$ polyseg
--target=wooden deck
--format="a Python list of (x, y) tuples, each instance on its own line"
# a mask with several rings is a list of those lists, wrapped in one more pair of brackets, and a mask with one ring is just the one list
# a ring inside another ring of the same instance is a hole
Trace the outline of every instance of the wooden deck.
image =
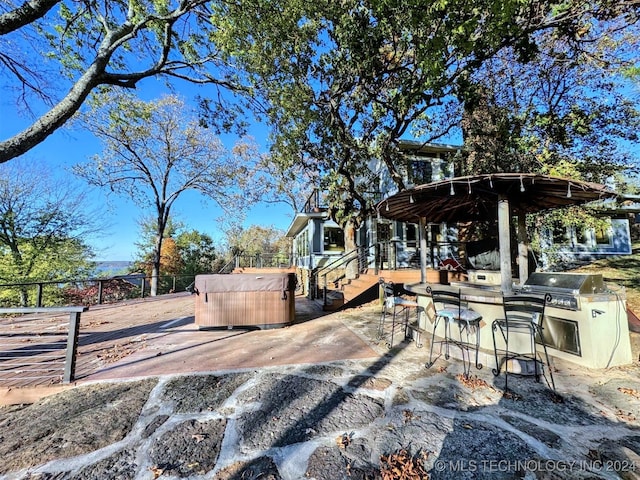
[[(62, 384), (69, 317), (63, 314), (28, 318), (29, 329), (35, 333), (29, 337), (29, 345), (11, 345), (0, 351), (0, 404), (30, 403), (41, 397), (82, 383), (107, 379), (132, 378), (136, 376), (196, 372), (203, 369), (232, 368), (282, 362), (296, 362), (308, 358), (311, 362), (343, 355), (359, 356), (371, 353), (343, 331), (339, 340), (327, 346), (331, 351), (324, 350), (324, 346), (310, 351), (304, 342), (317, 336), (334, 335), (333, 329), (341, 330), (339, 326), (306, 321), (326, 315), (317, 305), (303, 297), (296, 297), (296, 327), (250, 332), (241, 329), (209, 331), (201, 331), (194, 322), (195, 299), (188, 292), (108, 305), (94, 306), (81, 315), (75, 379), (71, 384)], [(39, 369), (47, 370), (46, 374), (31, 375), (21, 369), (2, 376), (2, 369), (9, 371), (11, 362), (5, 352), (13, 352), (12, 357), (29, 358), (29, 363), (37, 364)], [(57, 345), (59, 365), (28, 355), (43, 346)], [(19, 324), (27, 325), (25, 316), (0, 325), (0, 334), (10, 332)]]
[[(89, 375), (102, 366), (125, 356), (143, 346), (146, 340), (165, 334), (162, 330), (169, 322), (193, 321), (194, 300), (189, 294), (183, 293), (108, 305), (94, 306), (81, 315), (75, 378), (80, 379)], [(0, 335), (2, 339), (0, 350), (0, 388), (45, 387), (62, 384), (67, 343), (69, 314), (48, 313), (8, 317), (0, 319)]]

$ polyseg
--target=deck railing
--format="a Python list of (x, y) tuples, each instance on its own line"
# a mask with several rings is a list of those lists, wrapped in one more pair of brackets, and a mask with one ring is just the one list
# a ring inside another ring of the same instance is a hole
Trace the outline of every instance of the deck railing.
[[(342, 255), (338, 258), (327, 264), (317, 269), (312, 272), (312, 284), (316, 286), (312, 291), (312, 297), (315, 298), (317, 286), (322, 285), (323, 304), (327, 305), (327, 300), (329, 276), (339, 270), (346, 269), (349, 263), (353, 262), (357, 262), (357, 274), (365, 273), (368, 267), (368, 257), (373, 246), (360, 246)], [(335, 282), (340, 279), (334, 279)]]
[[(143, 298), (150, 295), (151, 277), (143, 274), (129, 274), (110, 278), (75, 279), (71, 280), (66, 279), (46, 281), (0, 284), (0, 288), (2, 307), (13, 308), (21, 307), (26, 308), (30, 306), (34, 308), (50, 307), (59, 307), (67, 305), (91, 305), (116, 302), (134, 298)], [(195, 275), (160, 275), (158, 279), (157, 295), (182, 291), (195, 280)]]
[(285, 254), (275, 253), (277, 254), (266, 254), (246, 255), (240, 254), (236, 255), (223, 266), (218, 272), (221, 274), (231, 273), (234, 269), (249, 268), (281, 268), (286, 269), (290, 268), (292, 264), (291, 257)]
[[(69, 383), (75, 380), (76, 361), (81, 313), (87, 311), (88, 307), (34, 308), (0, 308), (0, 356), (2, 363), (0, 370), (0, 385), (42, 384)], [(69, 322), (67, 328), (55, 317), (69, 312)], [(43, 314), (51, 318), (43, 318)]]

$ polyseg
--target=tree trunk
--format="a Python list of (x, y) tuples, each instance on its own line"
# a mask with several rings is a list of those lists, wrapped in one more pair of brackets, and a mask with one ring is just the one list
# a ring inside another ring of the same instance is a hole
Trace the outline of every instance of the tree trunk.
[(160, 261), (162, 257), (162, 238), (164, 234), (164, 227), (159, 226), (158, 230), (159, 230), (156, 234), (156, 243), (153, 249), (153, 263), (151, 267), (151, 282), (149, 295), (155, 297), (158, 293), (158, 286), (160, 274)]
[(8, 139), (0, 142), (0, 164), (8, 161), (25, 153), (43, 141), (67, 122), (80, 108), (88, 96), (96, 86), (107, 83), (104, 77), (105, 71), (114, 51), (114, 45), (133, 29), (133, 25), (128, 23), (107, 34), (100, 44), (97, 55), (91, 64), (71, 88), (64, 98), (55, 105), (45, 114), (41, 116), (31, 125), (22, 131)]
[(0, 35), (4, 35), (19, 29), (45, 16), (47, 12), (53, 8), (60, 0), (32, 0), (28, 2), (24, 2), (22, 6), (6, 12), (0, 15)]
[(161, 251), (162, 245), (163, 233), (158, 233), (156, 239), (156, 243), (154, 249), (153, 258), (150, 287), (150, 296), (157, 296), (161, 262)]
[(27, 288), (22, 286), (19, 290), (20, 304), (21, 307), (27, 307), (29, 306), (28, 301), (29, 300), (28, 295)]
[[(355, 225), (353, 220), (349, 220), (344, 227), (344, 232), (345, 252), (347, 253), (351, 252), (356, 249), (355, 235), (356, 231)], [(360, 272), (359, 271), (358, 259), (357, 257), (347, 263), (345, 271), (345, 275), (346, 279), (353, 279), (357, 278)]]

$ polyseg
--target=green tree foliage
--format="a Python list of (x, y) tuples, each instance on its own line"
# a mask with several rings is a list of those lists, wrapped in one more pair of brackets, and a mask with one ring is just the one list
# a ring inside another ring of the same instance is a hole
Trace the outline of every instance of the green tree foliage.
[[(0, 283), (11, 284), (53, 280), (86, 278), (94, 272), (93, 252), (84, 240), (98, 228), (93, 213), (86, 210), (84, 196), (71, 186), (56, 179), (46, 172), (34, 169), (25, 162), (17, 161), (0, 166)], [(2, 288), (2, 303), (27, 306), (35, 302), (35, 290), (25, 288), (9, 290)], [(50, 305), (57, 300), (52, 292), (45, 300)]]
[(195, 230), (185, 231), (178, 234), (175, 240), (183, 265), (181, 273), (194, 276), (198, 274), (208, 273), (212, 273), (214, 263), (218, 255), (217, 254), (213, 239), (208, 235)]
[(208, 0), (154, 1), (130, 0), (99, 0), (60, 1), (39, 0), (27, 2), (4, 1), (0, 6), (0, 64), (3, 74), (0, 78), (4, 101), (15, 100), (16, 106), (34, 115), (34, 121), (29, 127), (0, 142), (0, 163), (24, 154), (66, 123), (98, 87), (133, 89), (144, 79), (158, 76), (212, 86), (214, 91), (208, 104), (216, 107), (216, 125), (232, 126), (238, 111), (220, 95), (221, 91), (235, 88), (235, 71), (220, 60), (216, 45), (210, 42), (205, 33), (211, 28)]
[(512, 49), (505, 49), (485, 64), (472, 76), (461, 81), (461, 97), (466, 113), (463, 123), (465, 147), (469, 155), (460, 172), (466, 174), (511, 171), (536, 172), (599, 182), (609, 181), (623, 171), (628, 175), (638, 171), (637, 159), (630, 151), (630, 146), (637, 143), (640, 114), (637, 91), (631, 89), (624, 72), (639, 60), (633, 51), (637, 45), (640, 32), (636, 26), (604, 33), (604, 27), (584, 26), (579, 43), (558, 38), (556, 32), (541, 32), (536, 36), (540, 49), (526, 64), (520, 63)]
[[(638, 25), (623, 25), (622, 18), (604, 23), (593, 20), (576, 29), (576, 38), (561, 37), (556, 31), (539, 32), (536, 36), (538, 51), (532, 53), (528, 63), (520, 62), (514, 50), (506, 47), (474, 74), (459, 81), (461, 98), (464, 106), (463, 127), (466, 158), (459, 166), (459, 174), (506, 172), (534, 172), (609, 184), (621, 193), (632, 189), (630, 182), (638, 171), (638, 159), (629, 148), (637, 143), (640, 115), (637, 92), (632, 89), (626, 74), (637, 62)], [(538, 233), (553, 231), (559, 228), (568, 229), (602, 228), (603, 220), (584, 208), (569, 208), (528, 219), (533, 249), (547, 248)]]
[[(597, 24), (599, 33), (636, 23), (637, 5), (633, 2), (612, 2), (580, 3), (496, 0), (473, 2), (458, 0), (431, 2), (398, 0), (365, 2), (350, 0), (346, 2), (250, 1), (241, 4), (225, 3), (214, 6), (212, 40), (247, 71), (245, 80), (262, 101), (263, 113), (273, 127), (273, 157), (283, 171), (301, 166), (320, 177), (321, 186), (328, 191), (332, 217), (343, 225), (350, 222), (356, 225), (375, 199), (369, 192), (377, 189), (376, 180), (384, 167), (399, 189), (406, 187), (397, 140), (410, 135), (425, 142), (448, 138), (459, 126), (462, 115), (460, 99), (467, 100), (475, 83), (468, 81), (481, 75), (486, 64), (508, 48), (515, 62), (526, 64), (545, 48), (541, 34), (548, 31), (577, 45), (591, 41), (580, 37), (583, 27), (590, 23)], [(493, 128), (503, 129), (508, 126), (498, 122)]]
[(268, 226), (252, 225), (248, 227), (236, 226), (226, 229), (226, 241), (229, 253), (231, 257), (239, 256), (243, 261), (243, 266), (262, 266), (266, 267), (277, 266), (284, 264), (288, 264), (290, 252), (290, 240), (286, 237), (284, 232), (272, 226)]
[(266, 254), (287, 253), (288, 245), (284, 232), (272, 226), (252, 225), (246, 228), (238, 226), (230, 229), (226, 231), (227, 243), (231, 252), (235, 254), (249, 255)]
[(181, 99), (175, 96), (166, 96), (148, 103), (136, 99), (129, 95), (108, 95), (87, 115), (82, 117), (82, 123), (104, 143), (104, 152), (85, 164), (76, 166), (73, 171), (93, 185), (107, 188), (119, 195), (129, 198), (142, 209), (152, 214), (154, 235), (152, 264), (151, 295), (156, 295), (158, 276), (160, 272), (162, 245), (174, 203), (186, 190), (194, 190), (213, 200), (221, 207), (236, 214), (251, 203), (251, 196), (245, 187), (250, 184), (254, 159), (247, 155), (252, 149), (240, 144), (228, 153), (211, 130), (203, 127), (189, 113)]

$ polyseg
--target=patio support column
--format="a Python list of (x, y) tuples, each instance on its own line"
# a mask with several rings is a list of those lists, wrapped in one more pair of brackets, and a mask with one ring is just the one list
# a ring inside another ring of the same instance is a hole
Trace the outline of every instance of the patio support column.
[(511, 262), (510, 239), (510, 213), (509, 202), (507, 196), (500, 194), (498, 201), (498, 220), (499, 242), (500, 261), (501, 281), (501, 288), (502, 292), (507, 294), (512, 292), (512, 273)]
[(426, 283), (426, 273), (427, 251), (426, 224), (426, 217), (419, 217), (419, 241), (420, 261), (421, 283), (422, 284)]
[(518, 218), (518, 228), (517, 232), (518, 242), (518, 257), (519, 279), (519, 285), (523, 285), (529, 277), (528, 258), (528, 242), (526, 228), (526, 215), (523, 213), (519, 213)]

